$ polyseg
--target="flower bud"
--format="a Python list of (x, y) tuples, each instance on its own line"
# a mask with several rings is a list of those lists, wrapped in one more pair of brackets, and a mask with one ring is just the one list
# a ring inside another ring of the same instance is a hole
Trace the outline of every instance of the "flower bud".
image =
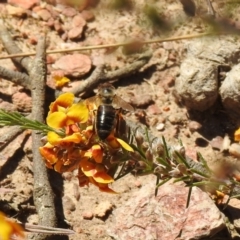
[(150, 149), (149, 147), (145, 153), (146, 158), (147, 160), (152, 162), (153, 160), (153, 155), (151, 147)]
[(144, 140), (143, 135), (139, 132), (141, 131), (137, 130), (135, 135), (135, 139), (137, 143), (138, 148), (140, 146), (141, 146)]

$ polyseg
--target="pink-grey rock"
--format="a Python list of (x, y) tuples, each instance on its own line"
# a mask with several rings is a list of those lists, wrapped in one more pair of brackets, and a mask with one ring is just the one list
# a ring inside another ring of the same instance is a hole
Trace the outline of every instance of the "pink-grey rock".
[(86, 22), (84, 18), (80, 15), (77, 15), (73, 18), (72, 23), (74, 27), (82, 27), (86, 25)]
[(240, 64), (239, 64), (235, 66), (229, 71), (220, 88), (220, 93), (222, 101), (224, 107), (231, 115), (232, 116), (236, 116), (234, 117), (239, 118), (240, 114), (240, 81), (239, 77), (240, 71)]
[(93, 213), (89, 211), (87, 212), (83, 212), (82, 217), (83, 215), (83, 219), (91, 220), (93, 217)]
[(197, 131), (202, 128), (202, 124), (198, 123), (200, 122), (195, 121), (191, 121), (188, 123), (188, 127), (190, 131), (190, 132), (194, 133), (193, 132)]
[(63, 201), (64, 209), (67, 211), (74, 211), (76, 208), (75, 204), (71, 198), (67, 196), (64, 196), (62, 200)]
[(208, 61), (201, 59), (191, 57), (187, 57), (182, 63), (180, 69), (180, 76), (176, 79), (175, 86), (176, 94), (181, 102), (188, 108), (200, 111), (203, 111), (211, 107), (215, 102), (218, 96), (218, 84), (217, 71), (217, 67), (216, 63)]
[(87, 21), (91, 21), (94, 20), (95, 16), (94, 16), (93, 12), (92, 12), (88, 10), (83, 10), (81, 13), (82, 17)]
[(74, 28), (70, 29), (67, 35), (69, 39), (73, 40), (80, 39), (82, 36), (83, 31), (83, 27), (72, 27)]
[(21, 17), (25, 16), (27, 12), (26, 11), (26, 10), (20, 7), (10, 6), (12, 5), (6, 5), (6, 9), (9, 15), (15, 16), (17, 17)]
[(75, 9), (71, 7), (66, 7), (62, 10), (62, 14), (68, 17), (72, 17), (76, 15), (77, 13), (76, 9)]
[[(233, 224), (235, 228), (239, 231), (240, 231), (240, 200), (235, 198), (234, 198), (230, 200), (226, 209), (226, 213), (229, 218), (233, 220)], [(238, 236), (239, 237), (240, 237), (239, 233)]]
[(34, 6), (39, 4), (40, 2), (40, 0), (8, 0), (8, 3), (14, 5), (21, 7), (25, 9), (30, 9)]
[(217, 136), (214, 138), (209, 142), (212, 147), (212, 148), (216, 149), (221, 150), (223, 146), (223, 138), (221, 136)]
[(188, 189), (182, 184), (178, 184), (168, 183), (160, 187), (156, 198), (154, 195), (154, 180), (145, 183), (138, 192), (132, 195), (124, 204), (113, 211), (114, 219), (113, 223), (108, 228), (109, 235), (115, 239), (127, 240), (142, 239), (152, 239), (171, 240), (178, 239), (179, 234), (181, 231), (181, 239), (187, 240), (196, 239), (200, 239), (203, 237), (209, 237), (214, 235), (225, 227), (224, 219), (221, 213), (207, 194), (199, 189), (194, 187), (192, 192), (190, 204), (188, 208), (186, 208)]
[(90, 71), (91, 67), (91, 60), (89, 56), (82, 54), (73, 54), (71, 55), (67, 55), (63, 56), (58, 60), (57, 60), (53, 66), (54, 69), (58, 70), (62, 70), (65, 76), (79, 77), (82, 76)]
[[(198, 39), (191, 41), (187, 48), (188, 51), (185, 59), (182, 63), (180, 69), (180, 76), (176, 80), (175, 87), (176, 91), (176, 95), (179, 99), (187, 108), (202, 111), (204, 111), (211, 107), (217, 101), (219, 87), (218, 72), (218, 66), (225, 64), (230, 65), (230, 66), (235, 64), (239, 58), (240, 54), (240, 47), (233, 38), (223, 36), (218, 38), (212, 37), (207, 37), (203, 39)], [(222, 98), (226, 98), (222, 94), (221, 94)], [(237, 94), (233, 97), (237, 99)], [(239, 91), (237, 87), (235, 91)], [(228, 105), (224, 103), (225, 106)]]
[(12, 99), (12, 103), (17, 107), (18, 111), (23, 112), (31, 112), (32, 104), (32, 100), (30, 95), (29, 95), (25, 92), (18, 92), (14, 94), (13, 93)]
[(98, 217), (99, 218), (104, 218), (102, 217), (106, 216), (107, 213), (113, 209), (113, 204), (108, 201), (102, 201), (104, 202), (100, 202), (96, 208), (94, 210), (94, 216)]
[(51, 18), (51, 15), (49, 11), (45, 9), (40, 9), (37, 13), (42, 20), (47, 21)]

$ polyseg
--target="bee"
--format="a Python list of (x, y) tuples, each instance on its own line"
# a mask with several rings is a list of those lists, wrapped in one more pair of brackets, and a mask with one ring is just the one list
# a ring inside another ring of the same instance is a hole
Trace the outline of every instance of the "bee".
[(98, 136), (101, 140), (106, 140), (108, 137), (119, 124), (119, 119), (121, 119), (121, 114), (122, 110), (133, 111), (134, 111), (134, 108), (128, 103), (121, 98), (117, 96), (115, 92), (115, 88), (110, 84), (106, 83), (99, 86), (97, 95), (93, 97), (86, 99), (87, 103), (94, 104), (96, 107), (94, 111), (95, 118), (94, 123), (94, 127), (96, 132)]

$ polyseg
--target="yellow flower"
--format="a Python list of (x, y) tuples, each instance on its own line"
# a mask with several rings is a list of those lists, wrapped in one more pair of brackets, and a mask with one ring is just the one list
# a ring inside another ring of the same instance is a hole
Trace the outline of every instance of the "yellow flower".
[(59, 136), (57, 133), (53, 132), (48, 132), (47, 137), (48, 142), (52, 145), (55, 146), (69, 146), (66, 144), (71, 143), (80, 143), (82, 141), (82, 137), (80, 133), (78, 132), (72, 134), (64, 137)]
[(133, 148), (131, 146), (121, 139), (115, 137), (111, 134), (107, 139), (108, 144), (113, 148), (116, 149), (121, 147), (128, 151), (133, 152), (134, 152)]
[(71, 81), (66, 77), (62, 76), (53, 76), (53, 78), (55, 81), (55, 83), (56, 87), (61, 88), (62, 87), (69, 82)]
[(20, 236), (18, 237), (24, 238), (24, 235), (23, 230), (20, 225), (15, 222), (11, 221), (10, 219), (6, 218), (4, 214), (0, 212), (0, 239), (3, 240), (8, 240), (12, 239), (12, 236), (15, 235)]
[[(79, 176), (81, 176), (81, 178), (82, 182), (79, 184), (86, 183), (83, 185), (87, 185), (89, 182), (93, 184), (98, 187), (100, 191), (102, 191), (112, 193), (116, 193), (116, 192), (109, 188), (108, 185), (110, 183), (114, 182), (114, 180), (111, 176), (107, 174), (104, 165), (96, 163), (90, 162), (88, 158), (82, 158), (80, 162)], [(88, 180), (84, 179), (82, 173), (87, 177), (88, 177)]]
[(73, 103), (74, 99), (74, 95), (71, 93), (64, 93), (57, 98), (55, 102), (51, 103), (49, 112), (46, 120), (48, 125), (53, 128), (57, 129), (77, 123), (83, 123), (87, 122), (88, 118), (88, 110), (86, 106), (83, 102), (80, 102), (75, 104)]

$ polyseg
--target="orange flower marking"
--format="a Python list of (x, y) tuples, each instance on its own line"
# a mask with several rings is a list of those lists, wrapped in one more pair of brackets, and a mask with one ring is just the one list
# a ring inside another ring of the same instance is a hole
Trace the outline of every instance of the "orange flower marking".
[(84, 155), (85, 157), (92, 158), (94, 159), (96, 163), (101, 163), (103, 158), (103, 150), (100, 145), (93, 145)]
[(46, 144), (45, 145), (45, 146), (39, 148), (41, 155), (46, 159), (49, 164), (55, 164), (58, 160), (58, 156), (56, 155), (56, 151), (54, 150), (54, 146), (49, 143), (48, 143)]

